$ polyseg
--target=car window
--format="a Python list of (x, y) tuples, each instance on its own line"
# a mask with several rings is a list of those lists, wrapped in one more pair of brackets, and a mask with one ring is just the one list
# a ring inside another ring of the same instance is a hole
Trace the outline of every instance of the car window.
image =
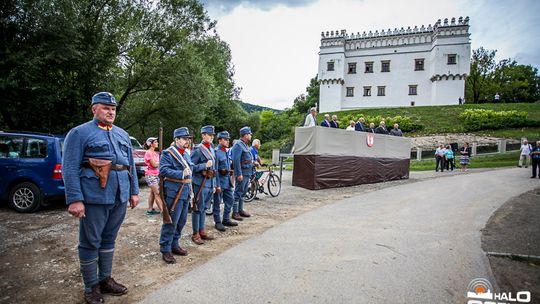
[(143, 148), (141, 144), (140, 144), (136, 138), (132, 137), (130, 137), (132, 147), (135, 149), (141, 149)]
[(64, 138), (60, 138), (59, 141), (60, 146), (60, 150), (61, 156), (63, 156), (64, 142)]
[(17, 158), (21, 157), (23, 145), (24, 138), (19, 136), (0, 136), (0, 158)]
[(28, 138), (27, 141), (24, 156), (26, 158), (45, 158), (47, 155), (47, 141), (43, 139), (33, 138)]

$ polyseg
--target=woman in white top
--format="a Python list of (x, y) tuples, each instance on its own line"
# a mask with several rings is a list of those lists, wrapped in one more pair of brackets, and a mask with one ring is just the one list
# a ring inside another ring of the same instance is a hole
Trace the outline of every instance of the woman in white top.
[(355, 131), (355, 122), (351, 120), (350, 123), (350, 125), (345, 129), (351, 131)]

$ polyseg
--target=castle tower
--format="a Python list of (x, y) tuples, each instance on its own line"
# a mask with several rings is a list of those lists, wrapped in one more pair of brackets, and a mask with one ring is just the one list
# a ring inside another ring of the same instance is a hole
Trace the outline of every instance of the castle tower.
[(320, 84), (320, 100), (325, 100), (325, 103), (320, 102), (319, 109), (320, 112), (334, 111), (336, 109), (341, 107), (341, 101), (344, 95), (343, 93), (344, 89), (343, 87), (345, 74), (345, 51), (344, 47), (345, 41), (345, 29), (340, 32), (334, 31), (322, 33), (321, 45), (320, 49), (319, 58), (318, 79)]

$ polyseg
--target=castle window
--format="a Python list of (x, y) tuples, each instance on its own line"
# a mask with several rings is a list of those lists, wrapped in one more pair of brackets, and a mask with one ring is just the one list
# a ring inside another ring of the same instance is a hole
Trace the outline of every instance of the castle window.
[(385, 86), (379, 86), (377, 87), (378, 89), (377, 96), (385, 96)]
[(387, 61), (381, 61), (381, 72), (390, 72), (390, 62), (389, 60)]
[(417, 85), (409, 85), (409, 95), (417, 95)]
[(371, 96), (371, 86), (364, 86), (363, 89), (364, 89), (364, 93), (363, 96)]
[(456, 54), (448, 54), (447, 64), (450, 65), (456, 64), (457, 62)]
[(417, 71), (424, 70), (424, 59), (415, 59), (415, 71)]
[(356, 63), (349, 63), (348, 66), (348, 74), (356, 74)]
[(334, 62), (327, 62), (327, 71), (334, 71)]
[(347, 87), (346, 90), (347, 90), (346, 93), (346, 97), (353, 97), (354, 95), (354, 87)]
[(373, 73), (373, 62), (365, 62), (365, 73)]

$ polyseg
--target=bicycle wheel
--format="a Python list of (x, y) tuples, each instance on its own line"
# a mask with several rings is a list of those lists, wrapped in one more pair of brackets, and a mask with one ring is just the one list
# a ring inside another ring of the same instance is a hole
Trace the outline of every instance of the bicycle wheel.
[(279, 195), (281, 190), (281, 182), (278, 176), (274, 174), (272, 174), (269, 178), (267, 183), (267, 187), (269, 192), (272, 197), (275, 197)]
[(248, 185), (245, 197), (244, 196), (244, 201), (246, 202), (250, 202), (254, 200), (256, 196), (258, 191), (257, 186), (257, 181), (252, 179)]

